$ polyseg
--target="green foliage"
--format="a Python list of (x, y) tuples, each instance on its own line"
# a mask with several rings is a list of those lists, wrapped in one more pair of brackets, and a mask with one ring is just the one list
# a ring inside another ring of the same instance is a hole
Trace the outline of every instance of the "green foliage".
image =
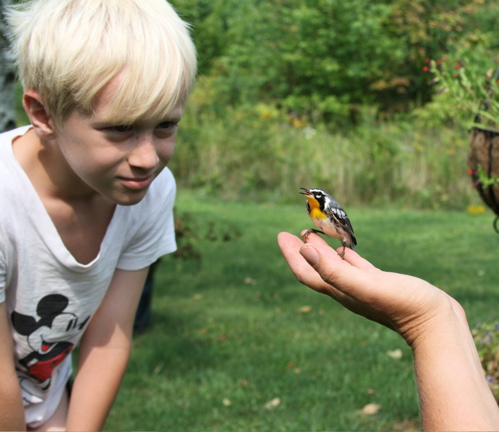
[[(205, 192), (233, 199), (255, 199), (289, 200), (297, 187), (317, 185), (327, 188), (344, 203), (383, 204), (392, 202), (422, 208), (462, 208), (475, 200), (467, 173), (467, 129), (484, 101), (484, 77), (495, 67), (496, 33), (495, 17), (499, 11), (499, 5), (491, 0), (448, 0), (444, 2), (432, 0), (351, 0), (275, 0), (174, 0), (177, 7), (193, 24), (200, 57), (200, 76), (182, 127), (178, 149), (172, 165), (182, 187), (202, 187)], [(488, 111), (481, 111), (482, 125), (489, 125), (497, 104), (491, 97)], [(439, 61), (440, 69), (428, 70), (431, 59)]]
[(231, 7), (235, 1), (219, 0), (176, 0), (171, 2), (183, 19), (192, 25), (192, 33), (198, 53), (198, 66), (204, 75), (210, 70), (215, 60), (223, 55), (224, 49), (228, 41), (227, 30)]
[(185, 18), (193, 23), (194, 33), (200, 56), (200, 81), (196, 91), (204, 102), (203, 108), (221, 112), (226, 105), (254, 104), (261, 102), (282, 107), (299, 115), (307, 114), (311, 120), (337, 124), (356, 120), (358, 104), (376, 106), (386, 112), (406, 111), (431, 99), (431, 91), (421, 71), (425, 58), (440, 58), (462, 45), (479, 44), (488, 50), (494, 44), (495, 22), (491, 18), (499, 8), (493, 0), (447, 0), (443, 2), (432, 0), (352, 0), (347, 2), (336, 0), (212, 0), (174, 0), (175, 4)]
[(455, 123), (460, 123), (469, 128), (474, 126), (499, 129), (499, 102), (498, 98), (499, 84), (499, 55), (494, 56), (479, 47), (475, 46), (458, 50), (451, 56), (431, 62), (430, 70), (435, 76), (434, 81), (439, 94), (434, 98), (433, 104), (441, 109), (445, 107), (445, 118), (450, 119)]
[(400, 119), (384, 122), (377, 121), (375, 108), (364, 108), (359, 113), (359, 123), (355, 128), (332, 131), (321, 125), (314, 126), (306, 116), (291, 116), (268, 105), (260, 104), (236, 109), (227, 108), (223, 119), (211, 112), (197, 111), (192, 104), (182, 122), (175, 156), (170, 165), (181, 188), (200, 188), (208, 195), (213, 195), (227, 199), (288, 202), (294, 199), (299, 187), (323, 187), (344, 204), (382, 205), (394, 203), (415, 208), (464, 208), (476, 199), (467, 171), (468, 139), (466, 129), (436, 126), (415, 118)]
[(485, 189), (491, 186), (499, 185), (499, 177), (494, 176), (490, 177), (488, 175), (480, 164), (478, 164), (477, 167), (477, 172), (475, 173), (474, 172), (470, 170), (469, 173), (471, 174), (476, 174), (477, 176), (477, 181), (476, 185), (481, 185), (482, 188)]
[[(311, 226), (302, 196), (296, 194), (292, 205), (243, 203), (230, 203), (208, 199), (197, 191), (180, 191), (177, 204), (180, 216), (188, 212), (199, 229), (213, 222), (218, 228), (238, 226), (242, 235), (229, 242), (211, 241), (200, 235), (198, 245), (202, 255), (201, 264), (165, 256), (158, 268), (153, 297), (152, 328), (134, 339), (134, 348), (122, 388), (106, 426), (106, 430), (224, 431), (316, 431), (351, 430), (394, 431), (402, 423), (411, 425), (417, 431), (418, 403), (410, 351), (398, 335), (345, 310), (330, 299), (299, 284), (289, 270), (276, 245), (276, 234), (283, 230), (297, 233)], [(408, 273), (429, 280), (455, 297), (464, 305), (471, 324), (478, 321), (497, 322), (497, 256), (481, 253), (497, 247), (497, 238), (490, 225), (491, 214), (472, 216), (464, 212), (381, 210), (346, 207), (359, 241), (359, 252), (381, 269)], [(363, 415), (360, 410), (369, 403), (382, 405), (375, 415)], [(389, 353), (401, 350), (402, 358), (395, 358)], [(330, 239), (332, 245), (339, 246), (339, 242)]]
[(177, 250), (172, 254), (175, 258), (183, 260), (201, 260), (203, 255), (199, 245), (204, 239), (212, 242), (221, 241), (226, 242), (234, 240), (241, 236), (241, 232), (237, 226), (229, 224), (222, 226), (214, 221), (200, 221), (193, 217), (192, 213), (186, 212), (179, 214), (175, 211), (175, 236), (177, 244)]

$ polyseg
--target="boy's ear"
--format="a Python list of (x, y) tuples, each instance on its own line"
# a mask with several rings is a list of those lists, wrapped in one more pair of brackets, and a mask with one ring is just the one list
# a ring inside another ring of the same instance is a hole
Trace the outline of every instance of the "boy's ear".
[(35, 131), (40, 138), (44, 140), (51, 140), (55, 139), (55, 131), (52, 119), (46, 109), (42, 98), (36, 90), (25, 90), (23, 97), (23, 105), (29, 119)]

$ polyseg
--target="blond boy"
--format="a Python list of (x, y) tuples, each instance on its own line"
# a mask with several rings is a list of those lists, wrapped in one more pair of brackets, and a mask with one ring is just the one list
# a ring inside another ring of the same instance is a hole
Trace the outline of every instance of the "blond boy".
[[(23, 104), (32, 125), (0, 135), (0, 341), (0, 430), (99, 430), (103, 425), (117, 393), (129, 356), (134, 315), (149, 265), (162, 255), (175, 250), (172, 208), (175, 195), (175, 180), (166, 166), (173, 154), (177, 129), (196, 71), (195, 50), (186, 25), (165, 0), (38, 0), (25, 3), (8, 11), (12, 45), (24, 91)], [(70, 396), (66, 386), (71, 374), (71, 352), (78, 343), (79, 352), (73, 389)]]

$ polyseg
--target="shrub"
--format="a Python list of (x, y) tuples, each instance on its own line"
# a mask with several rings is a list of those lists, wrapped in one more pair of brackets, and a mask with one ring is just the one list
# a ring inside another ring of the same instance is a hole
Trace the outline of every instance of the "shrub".
[(326, 189), (345, 205), (353, 203), (374, 205), (392, 203), (418, 208), (463, 208), (472, 203), (474, 195), (467, 171), (468, 142), (467, 131), (463, 128), (442, 126), (437, 127), (419, 118), (413, 117), (382, 122), (377, 119), (375, 107), (364, 107), (359, 109), (359, 123), (355, 128), (332, 129), (320, 123), (314, 125), (309, 117), (292, 115), (265, 104), (249, 105), (235, 109), (227, 107), (224, 116), (196, 109), (195, 98), (182, 123), (176, 153), (171, 166), (182, 188), (201, 188), (205, 193), (230, 199), (287, 201), (296, 199), (297, 188), (317, 186)]
[(472, 331), (481, 362), (487, 381), (496, 400), (499, 404), (499, 323), (477, 323), (476, 328)]

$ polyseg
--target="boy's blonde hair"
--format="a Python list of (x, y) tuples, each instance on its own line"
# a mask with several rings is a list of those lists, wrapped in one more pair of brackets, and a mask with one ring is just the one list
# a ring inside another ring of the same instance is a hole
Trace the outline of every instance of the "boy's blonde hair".
[(196, 73), (196, 52), (186, 23), (182, 21), (166, 0), (30, 0), (7, 10), (12, 47), (17, 63), (20, 80), (25, 90), (31, 89), (39, 92), (50, 115), (56, 124), (60, 124), (76, 107), (89, 114), (93, 111), (96, 95), (110, 80), (120, 74), (123, 78), (108, 108), (108, 118), (103, 120), (123, 124), (131, 124), (142, 118), (154, 119), (161, 122), (173, 108), (186, 102)]

